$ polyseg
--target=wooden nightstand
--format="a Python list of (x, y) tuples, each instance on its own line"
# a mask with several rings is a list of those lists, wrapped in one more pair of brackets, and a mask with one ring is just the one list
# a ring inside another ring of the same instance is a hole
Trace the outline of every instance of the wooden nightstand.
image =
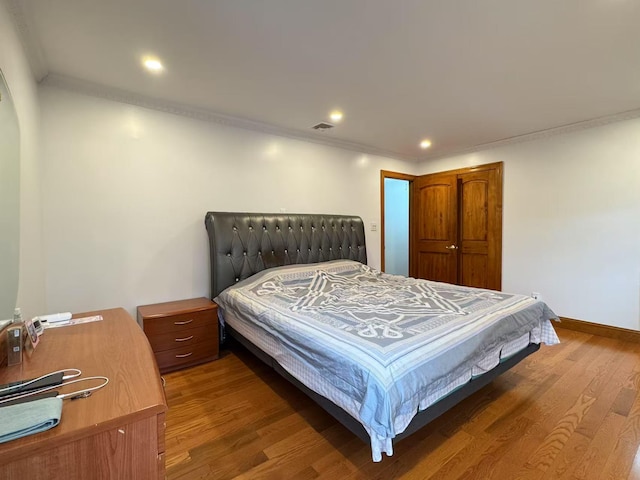
[(205, 298), (192, 299), (141, 306), (137, 308), (138, 322), (142, 324), (155, 355), (160, 372), (165, 373), (217, 359), (219, 352), (217, 305), (213, 302)]

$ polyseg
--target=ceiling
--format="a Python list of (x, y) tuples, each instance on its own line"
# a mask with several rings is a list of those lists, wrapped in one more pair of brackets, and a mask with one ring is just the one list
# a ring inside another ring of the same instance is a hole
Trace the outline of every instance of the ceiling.
[[(640, 113), (640, 1), (630, 0), (320, 0), (31, 0), (27, 2), (13, 1), (14, 11), (19, 11), (21, 26), (37, 76), (101, 86), (143, 98), (221, 115), (306, 137), (403, 158), (421, 159), (464, 151), (532, 133), (632, 111)], [(344, 112), (344, 120), (329, 132), (321, 133), (309, 129), (336, 108)], [(156, 54), (167, 68), (161, 75), (151, 75), (141, 67), (141, 56)], [(422, 138), (429, 138), (434, 146), (424, 151), (418, 147)]]

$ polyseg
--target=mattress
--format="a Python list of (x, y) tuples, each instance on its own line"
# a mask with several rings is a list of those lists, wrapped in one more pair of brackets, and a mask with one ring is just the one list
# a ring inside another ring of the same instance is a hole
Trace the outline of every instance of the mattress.
[(383, 452), (392, 456), (392, 439), (404, 430), (418, 411), (426, 408), (473, 378), (495, 367), (500, 361), (524, 348), (530, 343), (559, 343), (550, 321), (556, 315), (543, 303), (525, 296), (419, 280), (385, 274), (357, 262), (340, 260), (318, 264), (289, 266), (265, 270), (227, 289), (216, 298), (221, 318), (275, 360), (292, 375), (312, 390), (327, 398), (361, 422), (370, 435), (373, 461), (380, 461)]

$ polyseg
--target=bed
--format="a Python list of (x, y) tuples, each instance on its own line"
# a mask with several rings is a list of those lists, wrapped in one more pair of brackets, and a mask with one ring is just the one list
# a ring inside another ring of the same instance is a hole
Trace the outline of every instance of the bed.
[(218, 304), (223, 330), (296, 385), (356, 435), (371, 444), (373, 461), (381, 461), (383, 452), (392, 456), (394, 443), (406, 437), (488, 383), (538, 349), (541, 342), (551, 344), (559, 342), (549, 321), (556, 316), (544, 303), (524, 296), (388, 275), (367, 266), (364, 224), (359, 217), (335, 215), (302, 215), (208, 212), (204, 220), (209, 236), (211, 259), (211, 296)]

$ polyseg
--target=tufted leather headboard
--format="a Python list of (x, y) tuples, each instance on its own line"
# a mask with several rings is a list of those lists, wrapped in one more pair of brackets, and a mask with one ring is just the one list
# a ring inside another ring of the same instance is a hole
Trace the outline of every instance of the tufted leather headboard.
[(292, 264), (306, 264), (341, 259), (350, 259), (367, 264), (364, 224), (360, 217), (352, 216), (312, 214), (284, 214), (217, 212), (208, 212), (204, 218), (209, 237), (211, 269), (211, 299), (215, 298), (221, 291), (239, 281), (267, 268)]

